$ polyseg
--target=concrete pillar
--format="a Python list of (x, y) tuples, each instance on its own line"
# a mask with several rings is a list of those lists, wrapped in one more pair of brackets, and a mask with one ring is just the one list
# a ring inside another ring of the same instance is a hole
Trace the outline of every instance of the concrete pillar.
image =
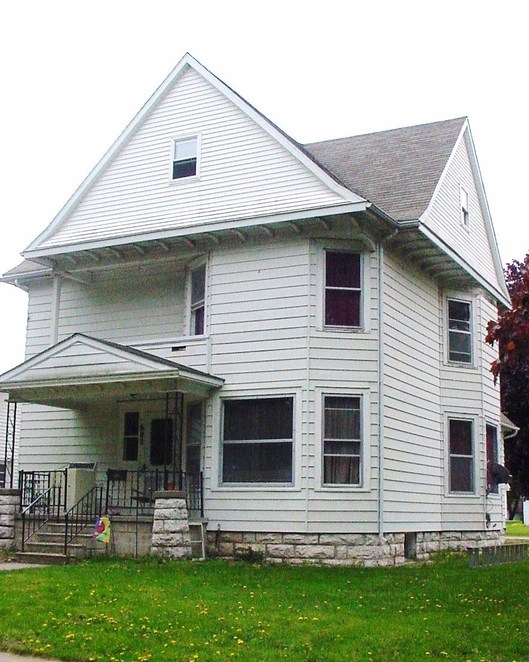
[(185, 492), (169, 490), (154, 493), (155, 504), (152, 537), (151, 554), (167, 558), (178, 559), (192, 557), (192, 551)]
[(15, 548), (15, 516), (19, 509), (20, 505), (20, 490), (14, 489), (8, 489), (0, 488), (0, 549), (8, 549)]

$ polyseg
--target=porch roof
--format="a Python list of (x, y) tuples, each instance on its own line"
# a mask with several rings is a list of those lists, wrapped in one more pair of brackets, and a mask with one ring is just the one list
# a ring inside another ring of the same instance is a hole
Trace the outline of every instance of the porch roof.
[(223, 379), (132, 347), (76, 333), (52, 346), (0, 376), (0, 391), (8, 393), (11, 400), (71, 408), (94, 401), (103, 401), (112, 398), (124, 398), (142, 395), (177, 391), (206, 397), (212, 389), (220, 388), (225, 383)]

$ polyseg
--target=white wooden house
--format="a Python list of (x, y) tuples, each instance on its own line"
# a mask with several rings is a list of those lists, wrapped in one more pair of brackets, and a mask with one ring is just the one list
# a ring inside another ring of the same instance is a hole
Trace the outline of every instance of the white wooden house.
[(0, 388), (21, 404), (20, 464), (26, 471), (49, 472), (77, 462), (96, 463), (99, 480), (155, 471), (164, 475), (164, 488), (173, 488), (176, 476), (203, 476), (203, 507), (211, 551), (230, 556), (250, 547), (276, 559), (316, 559), (330, 563), (386, 563), (445, 547), (487, 544), (503, 535), (503, 486), (498, 486), (490, 468), (502, 458), (499, 392), (488, 369), (496, 352), (483, 342), (487, 321), (495, 317), (498, 302), (508, 305), (509, 300), (468, 121), (464, 118), (305, 145), (295, 142), (191, 56), (187, 54), (120, 136), (55, 219), (23, 252), (24, 262), (4, 275), (3, 280), (29, 291), (26, 361), (0, 377)]

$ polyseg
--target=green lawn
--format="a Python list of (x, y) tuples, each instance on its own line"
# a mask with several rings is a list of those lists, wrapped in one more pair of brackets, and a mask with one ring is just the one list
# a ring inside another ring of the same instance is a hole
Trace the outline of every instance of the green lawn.
[(453, 558), (432, 564), (385, 569), (359, 569), (230, 564), (219, 561), (168, 563), (103, 560), (69, 566), (0, 573), (0, 648), (66, 660), (139, 661), (165, 662), (226, 660), (310, 662), (364, 660), (376, 661), (399, 660), (406, 662), (444, 659), (495, 662), (528, 660), (527, 633), (529, 626), (529, 562), (476, 569), (468, 569), (465, 558)]
[(508, 521), (506, 527), (506, 535), (511, 536), (529, 537), (529, 526), (524, 525), (521, 521)]

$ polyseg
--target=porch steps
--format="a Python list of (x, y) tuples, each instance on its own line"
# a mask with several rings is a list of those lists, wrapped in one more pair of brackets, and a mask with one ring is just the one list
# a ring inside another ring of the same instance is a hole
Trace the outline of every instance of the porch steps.
[(28, 563), (57, 564), (65, 564), (84, 556), (93, 555), (95, 551), (91, 534), (82, 532), (76, 536), (74, 540), (68, 544), (68, 555), (64, 555), (64, 547), (65, 527), (64, 522), (48, 522), (44, 527), (33, 535), (30, 541), (26, 542), (24, 552), (16, 552), (17, 560)]

